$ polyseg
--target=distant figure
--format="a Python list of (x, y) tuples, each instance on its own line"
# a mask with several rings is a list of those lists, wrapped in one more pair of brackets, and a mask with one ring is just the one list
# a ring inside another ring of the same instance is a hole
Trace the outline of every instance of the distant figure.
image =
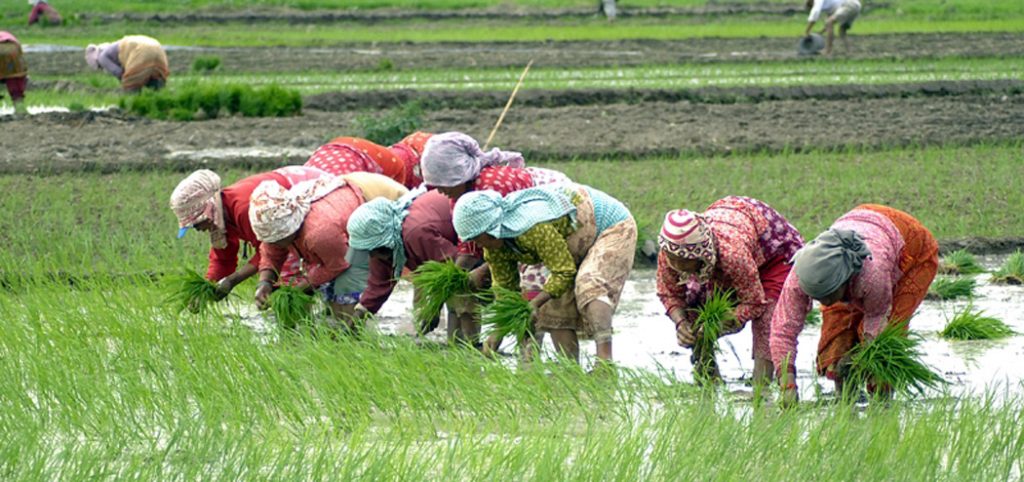
[(616, 4), (616, 0), (600, 0), (599, 11), (603, 13), (609, 21), (615, 20), (617, 13)]
[(98, 45), (90, 44), (86, 49), (85, 58), (88, 65), (96, 70), (103, 69), (121, 80), (122, 89), (128, 92), (138, 92), (144, 87), (159, 89), (163, 88), (169, 75), (169, 67), (166, 54), (158, 41), (150, 37), (138, 35), (125, 37), (113, 43), (106, 43)]
[(7, 31), (0, 31), (0, 82), (4, 83), (15, 107), (16, 112), (21, 112), (23, 108), (23, 100), (27, 77), (27, 67), (24, 61), (21, 47), (17, 38)]
[(47, 23), (54, 26), (61, 25), (62, 21), (61, 17), (57, 11), (44, 0), (28, 0), (28, 4), (33, 6), (29, 16), (28, 25), (30, 26), (36, 23), (40, 20), (40, 15), (44, 15)]
[(860, 0), (806, 0), (806, 7), (810, 12), (808, 19), (808, 24), (805, 31), (805, 37), (810, 35), (814, 26), (823, 12), (827, 15), (822, 33), (826, 34), (825, 55), (831, 55), (834, 37), (834, 25), (839, 22), (840, 28), (840, 36), (844, 45), (844, 49), (849, 50), (849, 46), (846, 36), (847, 31), (851, 28), (854, 21), (858, 16), (861, 10)]

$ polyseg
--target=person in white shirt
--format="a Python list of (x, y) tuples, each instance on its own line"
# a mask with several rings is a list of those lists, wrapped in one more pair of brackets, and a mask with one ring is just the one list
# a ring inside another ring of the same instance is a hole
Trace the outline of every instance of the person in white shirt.
[(826, 16), (825, 23), (822, 33), (826, 35), (825, 55), (830, 55), (832, 50), (835, 24), (839, 24), (839, 34), (845, 49), (849, 51), (849, 45), (846, 36), (847, 31), (851, 28), (854, 21), (858, 16), (861, 10), (860, 0), (806, 0), (806, 6), (810, 11), (808, 22), (805, 32), (805, 36), (810, 35), (814, 26), (824, 12)]

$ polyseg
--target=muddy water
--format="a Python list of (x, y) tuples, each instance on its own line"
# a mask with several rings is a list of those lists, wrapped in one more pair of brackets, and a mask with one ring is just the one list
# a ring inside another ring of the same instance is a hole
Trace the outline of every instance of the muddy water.
[[(979, 393), (990, 387), (1006, 388), (1020, 393), (1024, 376), (1024, 334), (997, 341), (948, 341), (937, 337), (949, 317), (969, 303), (965, 301), (926, 301), (911, 322), (912, 329), (924, 337), (924, 361), (948, 381), (950, 392), (956, 394)], [(625, 366), (654, 371), (662, 369), (682, 380), (692, 380), (690, 351), (676, 344), (673, 325), (663, 313), (663, 308), (655, 294), (654, 272), (650, 269), (635, 272), (627, 284), (614, 324), (614, 355), (617, 362)], [(990, 285), (987, 275), (980, 275), (974, 307), (1003, 320), (1020, 334), (1024, 332), (1024, 287)], [(723, 376), (732, 391), (747, 392), (753, 364), (751, 331), (749, 326), (741, 332), (724, 338), (718, 359)], [(803, 399), (812, 399), (820, 393), (832, 393), (831, 382), (814, 374), (814, 359), (820, 328), (808, 326), (800, 336), (797, 357), (798, 381)], [(385, 333), (411, 335), (411, 287), (404, 281), (379, 314), (378, 330)], [(594, 356), (594, 343), (583, 342), (584, 363), (590, 365)], [(982, 259), (987, 268), (997, 267), (1003, 258), (990, 257)], [(443, 326), (427, 337), (433, 341), (443, 342), (444, 330)], [(512, 351), (512, 340), (506, 340), (502, 350)], [(552, 353), (552, 346), (546, 342), (546, 353)]]

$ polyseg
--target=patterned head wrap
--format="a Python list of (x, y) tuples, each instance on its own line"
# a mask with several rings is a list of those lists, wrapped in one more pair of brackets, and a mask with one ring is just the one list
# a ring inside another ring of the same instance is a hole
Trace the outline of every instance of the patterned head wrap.
[(423, 180), (428, 186), (451, 187), (460, 185), (478, 178), (481, 170), (486, 167), (499, 165), (513, 167), (524, 167), (524, 160), (522, 154), (518, 152), (500, 150), (496, 148), (484, 153), (474, 138), (459, 132), (449, 132), (432, 136), (425, 145), (420, 164)]
[(311, 207), (312, 203), (327, 195), (346, 184), (344, 177), (338, 176), (309, 180), (293, 185), (291, 189), (286, 189), (275, 181), (264, 181), (257, 186), (250, 197), (249, 217), (253, 230), (260, 241), (273, 243), (281, 240), (298, 231)]
[(97, 70), (100, 69), (99, 61), (99, 57), (103, 50), (108, 47), (110, 43), (97, 44), (89, 44), (85, 51), (85, 59), (87, 64), (92, 68)]
[(454, 208), (453, 223), (458, 236), (464, 240), (469, 240), (485, 233), (500, 239), (516, 238), (537, 224), (556, 219), (568, 214), (575, 220), (576, 207), (571, 194), (564, 185), (547, 185), (513, 192), (504, 197), (494, 191), (472, 191), (460, 197)]
[(217, 249), (224, 249), (227, 244), (226, 231), (221, 193), (221, 181), (218, 175), (210, 170), (202, 169), (194, 172), (178, 184), (171, 195), (170, 206), (179, 220), (179, 237), (184, 234), (184, 229), (203, 221), (210, 221), (215, 225), (210, 231), (211, 245)]
[(800, 288), (811, 298), (820, 299), (832, 294), (853, 275), (860, 272), (864, 262), (871, 254), (861, 236), (855, 231), (843, 229), (830, 228), (798, 251), (793, 258), (794, 265), (793, 270), (798, 275)]
[[(667, 213), (658, 239), (660, 248), (675, 256), (686, 259), (695, 259), (703, 261), (702, 269), (694, 275), (701, 283), (709, 281), (717, 262), (717, 252), (714, 236), (706, 222), (698, 214), (687, 210), (681, 209)], [(685, 284), (685, 279), (680, 281)]]
[(368, 251), (383, 247), (391, 250), (394, 267), (394, 277), (399, 278), (406, 261), (402, 231), (403, 220), (409, 215), (409, 209), (416, 198), (426, 192), (426, 188), (418, 188), (408, 193), (396, 201), (390, 201), (385, 198), (376, 198), (362, 205), (351, 214), (347, 226), (350, 248)]

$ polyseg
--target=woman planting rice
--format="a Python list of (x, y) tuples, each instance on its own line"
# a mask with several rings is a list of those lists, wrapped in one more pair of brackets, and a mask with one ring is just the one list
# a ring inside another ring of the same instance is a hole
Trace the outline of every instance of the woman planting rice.
[(28, 25), (31, 26), (40, 21), (40, 17), (45, 17), (46, 23), (52, 26), (56, 26), (62, 24), (62, 18), (58, 12), (44, 0), (28, 0), (28, 4), (32, 6), (28, 20)]
[(139, 35), (131, 35), (114, 42), (97, 45), (90, 44), (86, 49), (85, 58), (89, 66), (97, 70), (102, 69), (121, 80), (122, 90), (129, 92), (138, 92), (144, 87), (159, 89), (163, 88), (169, 75), (169, 68), (166, 54), (158, 41), (150, 37)]
[[(796, 401), (795, 363), (797, 340), (813, 298), (822, 304), (822, 330), (817, 353), (817, 370), (835, 381), (837, 393), (841, 393), (850, 351), (860, 343), (874, 339), (888, 325), (899, 323), (903, 329), (924, 298), (938, 268), (938, 245), (930, 231), (909, 214), (886, 206), (864, 204), (845, 214), (794, 256), (794, 267), (787, 278), (772, 321), (770, 349), (787, 401)], [(874, 387), (885, 391), (889, 387)]]
[(17, 112), (22, 112), (24, 95), (27, 82), (27, 67), (24, 61), (22, 48), (17, 38), (12, 34), (6, 31), (0, 31), (0, 82), (4, 83)]
[(730, 196), (713, 203), (703, 214), (679, 209), (666, 215), (659, 237), (660, 254), (658, 258), (657, 291), (669, 317), (676, 324), (677, 340), (681, 346), (693, 348), (698, 335), (694, 327), (697, 311), (715, 287), (725, 290), (732, 290), (738, 303), (733, 312), (735, 323), (722, 327), (721, 336), (741, 331), (746, 322), (751, 321), (753, 330), (754, 380), (770, 379), (773, 372), (769, 348), (769, 336), (773, 312), (784, 282), (790, 271), (790, 258), (804, 244), (801, 235), (785, 218), (767, 204), (752, 198)]
[[(306, 270), (306, 279), (295, 286), (300, 289), (317, 288), (328, 302), (335, 319), (351, 323), (346, 316), (351, 315), (367, 280), (369, 259), (367, 253), (349, 250), (347, 224), (349, 217), (365, 200), (375, 198), (369, 192), (392, 192), (387, 199), (395, 200), (408, 191), (387, 177), (370, 173), (358, 173), (353, 175), (321, 178), (298, 183), (287, 189), (278, 183), (265, 181), (256, 187), (250, 200), (249, 217), (253, 230), (260, 242), (261, 260), (259, 264), (259, 282), (255, 297), (258, 305), (265, 306), (274, 284), (290, 250), (303, 260)], [(388, 189), (388, 184), (398, 187)], [(356, 175), (360, 182), (354, 181)]]
[(620, 202), (597, 189), (569, 184), (557, 184), (517, 191), (504, 196), (494, 191), (476, 191), (465, 194), (456, 204), (453, 217), (455, 228), (460, 238), (478, 243), (484, 250), (484, 258), (490, 267), (492, 282), (497, 288), (512, 289), (518, 286), (519, 274), (517, 264), (543, 264), (552, 272), (542, 289), (530, 302), (534, 312), (536, 328), (550, 333), (558, 352), (578, 361), (579, 355), (578, 340), (580, 336), (594, 338), (597, 343), (597, 356), (603, 360), (612, 360), (612, 342), (611, 320), (633, 262), (637, 235), (636, 224), (627, 208)]
[[(439, 192), (419, 190), (411, 193), (394, 202), (378, 198), (361, 206), (349, 217), (348, 228), (350, 248), (370, 251), (370, 272), (366, 290), (362, 294), (356, 308), (357, 318), (367, 313), (376, 313), (388, 298), (396, 285), (403, 268), (415, 270), (428, 261), (440, 261), (454, 259), (457, 249), (458, 238), (452, 224), (452, 215), (448, 199)], [(461, 332), (471, 341), (478, 329), (471, 319), (452, 333)], [(422, 328), (423, 332), (431, 332), (435, 325)]]
[(823, 31), (826, 35), (824, 54), (831, 55), (834, 37), (834, 27), (838, 22), (840, 35), (845, 49), (849, 51), (849, 45), (847, 39), (847, 33), (862, 9), (859, 0), (806, 0), (806, 7), (809, 11), (808, 23), (804, 33), (805, 37), (810, 35), (814, 26), (822, 14), (826, 15)]
[(384, 147), (365, 139), (350, 137), (338, 137), (317, 149), (305, 164), (337, 175), (355, 172), (370, 172), (384, 175), (412, 189), (423, 183), (420, 174), (420, 157), (425, 144), (432, 134), (421, 132), (415, 132), (390, 147)]

